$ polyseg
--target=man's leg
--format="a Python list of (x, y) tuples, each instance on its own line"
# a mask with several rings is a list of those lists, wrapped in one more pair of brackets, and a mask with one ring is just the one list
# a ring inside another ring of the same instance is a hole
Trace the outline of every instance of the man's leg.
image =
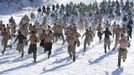
[(123, 58), (122, 56), (123, 60), (124, 63), (127, 57), (127, 50), (124, 50), (122, 54)]
[(86, 41), (84, 41), (84, 53), (86, 50)]
[(70, 58), (72, 58), (71, 48), (72, 47), (68, 46), (68, 53)]
[(119, 49), (118, 58), (118, 65), (116, 66), (120, 67), (121, 65), (121, 51)]
[(23, 58), (24, 54), (24, 50), (22, 50), (21, 58)]
[(72, 52), (73, 56), (73, 62), (75, 62), (76, 58), (75, 53), (76, 55), (75, 51), (75, 47)]
[(104, 53), (108, 52), (106, 51), (107, 43), (106, 39), (105, 38), (104, 41)]
[[(33, 49), (33, 58), (35, 63), (36, 63), (37, 53), (37, 49), (38, 48), (34, 47), (36, 49)], [(35, 46), (36, 46), (36, 45), (35, 44)]]
[(5, 51), (7, 46), (7, 41), (4, 41), (4, 47), (2, 52), (0, 53), (4, 54)]
[(108, 48), (110, 51), (110, 43), (111, 45), (110, 39), (108, 39)]
[(64, 36), (61, 32), (61, 35), (63, 42), (62, 44), (64, 44), (65, 40), (64, 42)]
[(51, 42), (48, 47), (49, 47), (48, 58), (50, 58), (52, 46)]

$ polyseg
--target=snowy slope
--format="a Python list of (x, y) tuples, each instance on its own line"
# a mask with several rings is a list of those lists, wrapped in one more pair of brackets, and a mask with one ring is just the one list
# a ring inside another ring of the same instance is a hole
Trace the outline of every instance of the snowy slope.
[[(112, 51), (114, 41), (112, 42), (111, 49), (107, 54), (104, 53), (103, 44), (103, 42), (99, 43), (97, 36), (94, 38), (94, 42), (90, 45), (92, 46), (87, 47), (87, 50), (84, 54), (83, 51), (83, 40), (79, 39), (81, 40), (81, 46), (76, 49), (77, 53), (76, 54), (77, 57), (76, 62), (72, 62), (72, 61), (69, 57), (67, 51), (67, 44), (63, 45), (61, 45), (61, 42), (60, 42), (53, 44), (52, 54), (50, 58), (51, 59), (47, 59), (47, 54), (43, 54), (43, 50), (42, 48), (38, 46), (38, 53), (37, 62), (35, 65), (33, 62), (32, 55), (29, 55), (27, 54), (28, 46), (25, 47), (25, 54), (24, 58), (20, 58), (20, 54), (15, 50), (16, 46), (17, 45), (13, 45), (13, 49), (12, 50), (8, 49), (7, 50), (5, 55), (1, 55), (0, 53), (0, 75), (93, 75), (91, 74), (98, 75), (134, 75), (134, 69), (133, 65), (134, 61), (134, 50), (133, 52), (134, 46), (133, 47), (134, 40), (131, 40), (131, 46), (132, 47), (128, 48), (128, 57), (125, 63), (122, 63), (123, 65), (121, 69), (117, 68), (117, 56), (118, 52), (117, 49), (114, 51)], [(20, 20), (24, 14), (29, 14), (32, 10), (35, 11), (35, 9), (29, 9), (29, 8), (11, 15), (9, 14), (10, 15), (0, 15), (0, 20), (3, 20), (5, 24), (6, 22), (7, 24), (8, 19), (12, 16), (16, 19), (18, 24)], [(3, 47), (2, 47), (0, 43), (0, 52), (1, 52)], [(67, 0), (63, 0), (63, 2), (66, 1), (67, 3)], [(74, 0), (72, 1), (77, 1), (75, 0)], [(0, 39), (1, 41), (1, 36)], [(90, 0), (86, 0), (88, 1)]]
[[(50, 4), (54, 3), (54, 0), (33, 0), (33, 2), (31, 2), (28, 0), (2, 0), (4, 1), (1, 0), (0, 3), (0, 15), (6, 15), (15, 13), (21, 10), (24, 10), (24, 8), (32, 8), (30, 7), (35, 8), (36, 8), (41, 6), (45, 4), (49, 4), (52, 3)], [(1, 1), (2, 1), (2, 2), (1, 3)]]

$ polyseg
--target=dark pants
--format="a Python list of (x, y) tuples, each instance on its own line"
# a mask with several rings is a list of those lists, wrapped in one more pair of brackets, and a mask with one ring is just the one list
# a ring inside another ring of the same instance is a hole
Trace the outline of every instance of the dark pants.
[(130, 37), (131, 39), (132, 37), (132, 31), (128, 31), (127, 34), (128, 34), (127, 39), (128, 41)]
[(37, 48), (36, 44), (31, 44), (29, 48), (28, 54), (29, 52), (29, 54), (33, 53), (33, 57), (35, 63), (36, 62), (37, 54)]
[(73, 56), (73, 61), (75, 62), (76, 57), (75, 56), (76, 54), (75, 49), (75, 45), (73, 46), (74, 45), (69, 45), (68, 48), (68, 53), (71, 59)]
[(2, 54), (4, 54), (5, 51), (7, 46), (8, 40), (2, 39), (2, 43), (4, 47), (3, 48)]
[(105, 52), (104, 50), (105, 54), (107, 51), (106, 52), (107, 46), (109, 50), (110, 48), (110, 38), (105, 37), (104, 40), (104, 48)]
[(90, 43), (90, 39), (85, 39), (84, 42), (84, 53), (86, 50), (86, 45), (88, 44), (89, 47)]
[(21, 56), (22, 59), (24, 55), (24, 51), (23, 49)]
[(59, 40), (57, 39), (62, 39), (64, 43), (64, 37), (63, 33), (56, 33), (54, 34), (56, 39), (55, 41)]
[(97, 33), (97, 34), (99, 38), (99, 41), (101, 41), (102, 37), (102, 33), (100, 32)]
[(124, 62), (125, 62), (125, 61), (127, 57), (127, 50), (125, 49), (120, 48), (119, 50), (118, 57), (118, 67), (122, 66), (121, 65), (121, 58), (122, 58)]
[(44, 51), (48, 51), (48, 59), (50, 57), (52, 48), (52, 43), (46, 43), (44, 46)]

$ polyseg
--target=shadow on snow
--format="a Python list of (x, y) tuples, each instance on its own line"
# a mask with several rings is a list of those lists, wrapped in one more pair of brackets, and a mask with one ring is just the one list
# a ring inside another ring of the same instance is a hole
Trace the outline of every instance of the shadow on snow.
[(110, 55), (115, 54), (118, 50), (117, 51), (114, 47), (113, 49), (106, 53), (102, 55), (96, 59), (92, 61), (90, 59), (89, 62), (91, 64), (95, 64), (99, 62), (104, 59), (104, 58), (109, 56)]
[(112, 73), (112, 75), (121, 75), (122, 71), (123, 73), (123, 68), (122, 67), (120, 68), (115, 69)]
[[(18, 70), (22, 68), (29, 67), (35, 64), (33, 63), (27, 63), (29, 64), (26, 63), (24, 64), (23, 64), (19, 66), (7, 69), (8, 70), (0, 71), (0, 75), (4, 74), (5, 73), (10, 72), (16, 70)], [(66, 46), (64, 46), (55, 50), (57, 51), (53, 54), (55, 55), (50, 56), (53, 57), (62, 53), (64, 53), (64, 51), (60, 50), (64, 47)], [(18, 62), (31, 58), (31, 55), (30, 57), (21, 59), (19, 61), (19, 58), (18, 58), (12, 61), (14, 62)], [(45, 59), (42, 59), (38, 61), (37, 60), (37, 64), (42, 62), (46, 60), (47, 60), (47, 58), (43, 58)], [(0, 62), (1, 63), (9, 62), (7, 61), (9, 60)]]

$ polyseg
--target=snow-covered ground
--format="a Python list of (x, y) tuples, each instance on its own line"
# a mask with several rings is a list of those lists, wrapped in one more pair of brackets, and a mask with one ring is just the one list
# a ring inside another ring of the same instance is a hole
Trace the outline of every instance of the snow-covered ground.
[[(117, 56), (118, 52), (117, 49), (114, 51), (112, 50), (114, 42), (112, 42), (111, 48), (106, 55), (104, 52), (103, 46), (103, 42), (99, 43), (97, 40), (99, 39), (96, 37), (95, 36), (94, 41), (91, 45), (92, 46), (87, 47), (87, 50), (84, 54), (83, 51), (83, 40), (81, 40), (81, 46), (76, 49), (76, 62), (72, 62), (72, 61), (69, 57), (67, 51), (67, 44), (63, 45), (61, 45), (61, 42), (60, 42), (53, 44), (52, 54), (50, 58), (51, 59), (47, 59), (47, 54), (43, 54), (43, 49), (40, 47), (38, 47), (38, 53), (37, 62), (35, 65), (33, 62), (32, 55), (28, 55), (27, 53), (28, 47), (29, 46), (25, 47), (25, 56), (24, 58), (20, 58), (20, 56), (18, 52), (16, 51), (15, 50), (16, 45), (13, 45), (13, 49), (12, 50), (8, 49), (7, 50), (5, 55), (0, 55), (0, 75), (93, 75), (91, 74), (98, 75), (133, 75), (134, 73), (133, 71), (134, 69), (133, 65), (134, 61), (134, 50), (133, 52), (134, 47), (133, 45), (134, 41), (132, 39), (131, 43), (131, 47), (129, 48), (128, 49), (128, 55), (127, 59), (125, 63), (122, 63), (122, 67), (120, 68), (121, 69), (117, 68)], [(2, 46), (0, 50), (1, 52), (2, 48)]]
[[(92, 44), (88, 47), (87, 46), (87, 50), (84, 54), (83, 51), (83, 39), (80, 38), (81, 42), (81, 43), (80, 47), (76, 48), (76, 62), (73, 62), (69, 57), (67, 51), (67, 44), (61, 45), (61, 42), (55, 43), (53, 45), (52, 54), (50, 58), (51, 59), (47, 59), (47, 54), (44, 54), (42, 48), (38, 46), (38, 50), (37, 63), (35, 64), (34, 65), (32, 55), (29, 55), (27, 54), (28, 46), (25, 47), (25, 54), (24, 58), (20, 58), (20, 54), (16, 51), (16, 45), (13, 45), (13, 49), (11, 51), (8, 47), (5, 55), (1, 55), (0, 53), (0, 75), (93, 75), (91, 74), (98, 75), (134, 75), (134, 63), (134, 45), (133, 47), (134, 40), (131, 40), (131, 46), (132, 47), (128, 48), (128, 55), (127, 59), (125, 63), (122, 63), (122, 67), (120, 68), (117, 67), (117, 61), (118, 49), (112, 50), (114, 46), (114, 42), (111, 36), (112, 45), (111, 43), (111, 48), (106, 55), (104, 52), (103, 45), (103, 40), (100, 44), (97, 37), (97, 35), (94, 39)], [(3, 20), (5, 24), (6, 23), (7, 23), (9, 18), (12, 16), (14, 17), (18, 24), (23, 15), (31, 13), (32, 9), (34, 11), (36, 10), (32, 8), (27, 8), (29, 9), (26, 9), (10, 15), (0, 15), (0, 20)], [(66, 3), (71, 0), (57, 0), (57, 2), (60, 1), (64, 3)], [(2, 47), (0, 43), (0, 52), (1, 52), (3, 47)], [(90, 0), (84, 0), (86, 1), (88, 2)], [(83, 1), (83, 0), (79, 0), (79, 1)], [(74, 0), (72, 1), (77, 1), (75, 0)], [(1, 41), (1, 36), (0, 39)], [(134, 35), (133, 36), (134, 38)]]

